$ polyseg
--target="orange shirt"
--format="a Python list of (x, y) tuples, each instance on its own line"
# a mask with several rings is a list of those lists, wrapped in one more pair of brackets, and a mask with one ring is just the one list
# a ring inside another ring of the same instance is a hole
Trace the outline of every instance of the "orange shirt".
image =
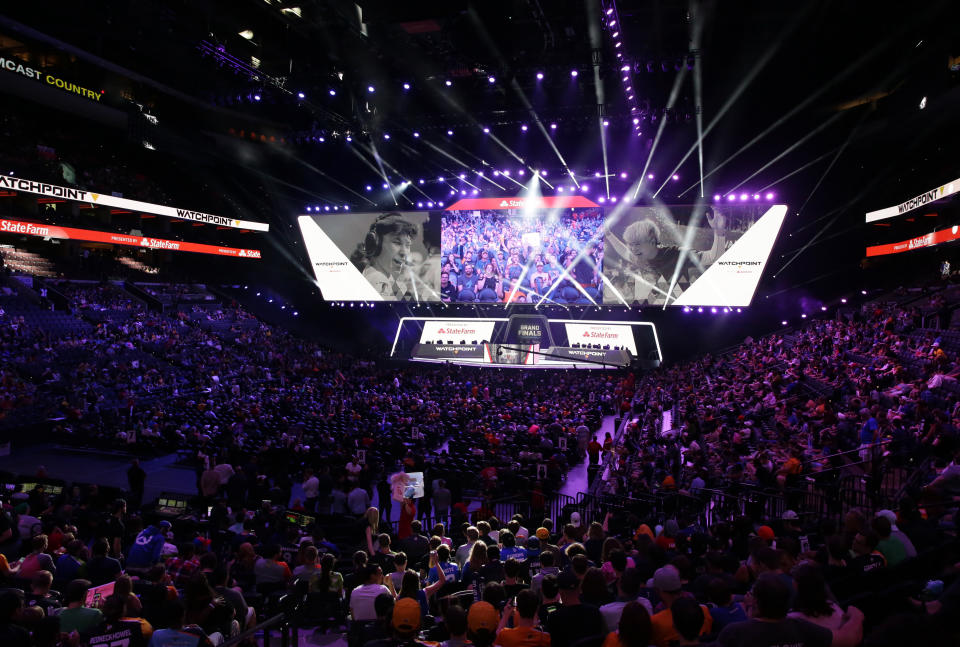
[[(672, 614), (671, 609), (666, 609), (655, 614), (651, 618), (652, 631), (651, 638), (651, 644), (657, 647), (667, 647), (673, 641), (679, 641), (680, 637), (673, 625)], [(708, 608), (701, 604), (704, 617), (704, 622), (700, 635), (709, 634), (712, 630), (712, 618)]]
[(551, 638), (549, 634), (529, 627), (519, 627), (517, 628), (504, 628), (497, 634), (495, 645), (499, 645), (502, 647), (550, 647), (551, 642)]

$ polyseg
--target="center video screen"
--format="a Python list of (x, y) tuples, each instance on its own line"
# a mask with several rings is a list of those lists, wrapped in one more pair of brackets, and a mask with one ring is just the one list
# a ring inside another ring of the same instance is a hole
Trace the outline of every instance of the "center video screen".
[(300, 215), (299, 223), (317, 284), (325, 300), (510, 304), (710, 306), (747, 306), (752, 299), (787, 210), (785, 205), (734, 203), (709, 206), (650, 206), (619, 208), (605, 212), (601, 207), (496, 209)]

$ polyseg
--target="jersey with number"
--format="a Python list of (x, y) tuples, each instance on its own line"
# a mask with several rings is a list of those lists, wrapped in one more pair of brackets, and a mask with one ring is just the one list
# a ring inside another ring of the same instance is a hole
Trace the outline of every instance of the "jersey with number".
[(121, 621), (112, 623), (105, 623), (93, 631), (87, 644), (91, 647), (146, 647), (147, 643), (143, 636), (141, 623), (130, 621)]

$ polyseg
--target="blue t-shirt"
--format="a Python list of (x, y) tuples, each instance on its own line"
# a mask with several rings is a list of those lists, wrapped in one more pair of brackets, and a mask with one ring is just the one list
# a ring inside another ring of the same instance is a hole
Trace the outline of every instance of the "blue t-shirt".
[(500, 552), (500, 557), (501, 561), (505, 562), (509, 559), (513, 558), (519, 561), (524, 561), (527, 557), (527, 551), (521, 547), (503, 547)]
[(203, 642), (203, 637), (196, 633), (192, 633), (182, 630), (168, 628), (154, 631), (150, 640), (149, 647), (196, 647)]
[(160, 557), (165, 541), (164, 534), (158, 527), (151, 525), (139, 533), (129, 551), (127, 562), (127, 567), (146, 568), (155, 565), (160, 561)]
[(427, 580), (431, 584), (439, 581), (439, 575), (438, 568), (442, 570), (446, 582), (456, 582), (459, 578), (460, 574), (460, 570), (456, 563), (449, 562), (437, 564), (439, 565), (430, 569)]
[(863, 425), (860, 432), (860, 444), (870, 444), (874, 442), (875, 438), (875, 433), (879, 427), (878, 423), (875, 418), (871, 416)]

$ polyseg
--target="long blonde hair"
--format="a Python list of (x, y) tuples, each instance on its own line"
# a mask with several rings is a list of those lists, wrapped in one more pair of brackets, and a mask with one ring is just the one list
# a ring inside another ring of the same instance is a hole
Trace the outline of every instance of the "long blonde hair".
[(367, 522), (374, 532), (377, 532), (379, 525), (379, 510), (375, 507), (369, 507), (365, 513), (365, 515)]

